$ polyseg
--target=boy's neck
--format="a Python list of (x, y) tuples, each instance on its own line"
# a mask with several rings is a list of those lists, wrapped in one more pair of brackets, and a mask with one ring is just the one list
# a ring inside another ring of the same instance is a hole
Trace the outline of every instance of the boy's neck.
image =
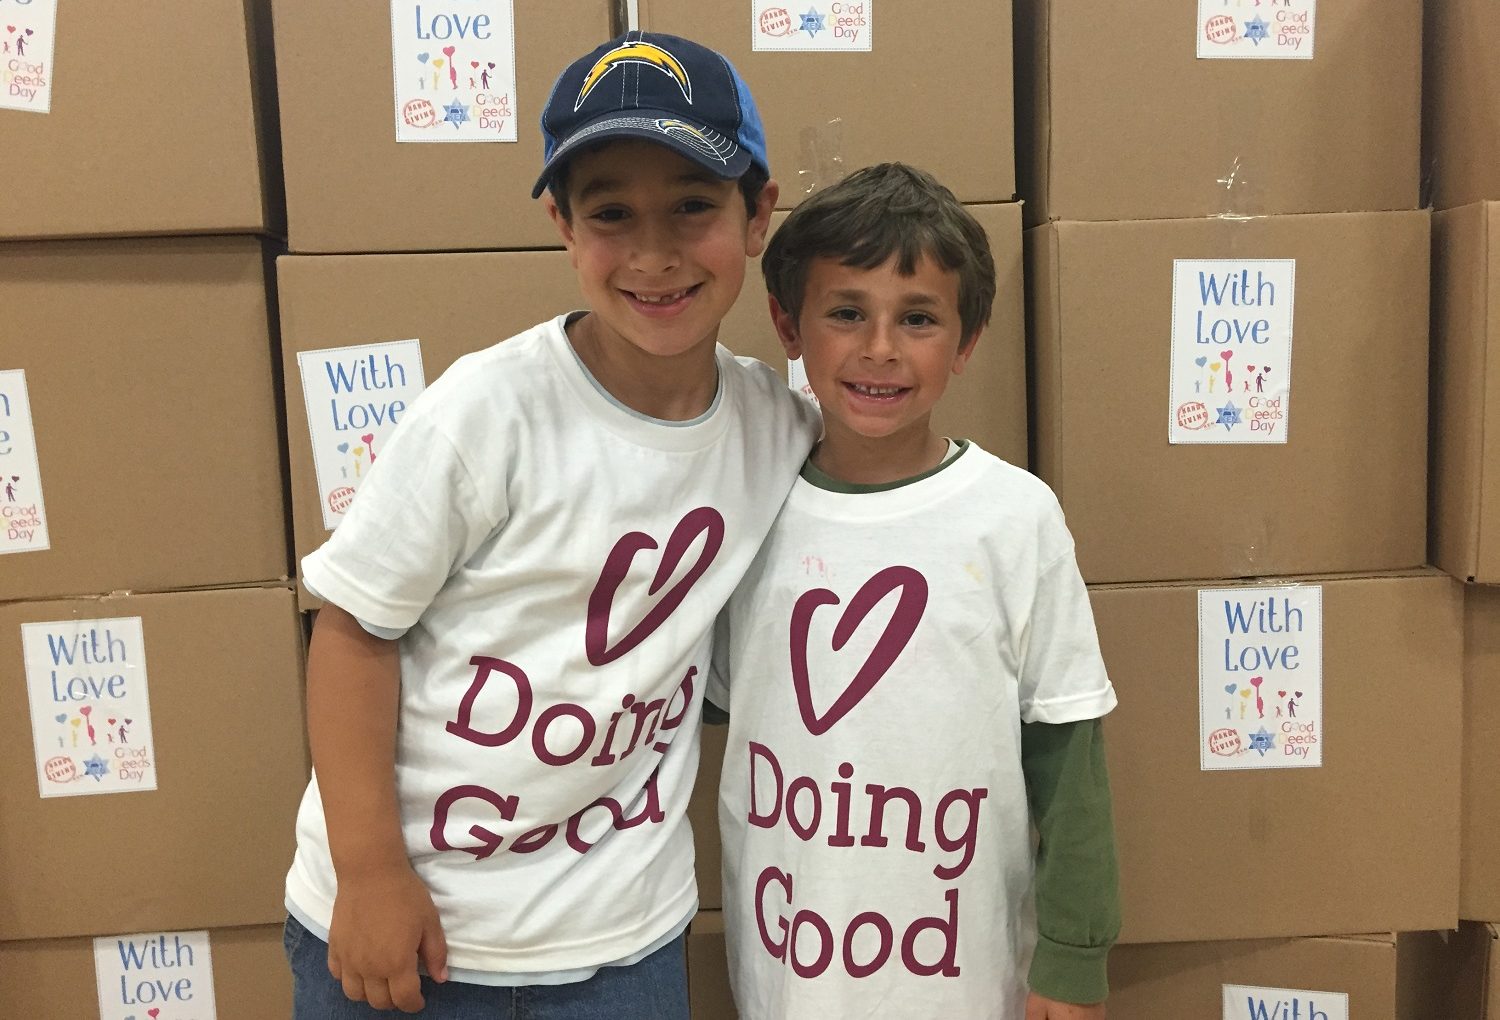
[(590, 312), (568, 323), (565, 330), (569, 343), (591, 375), (612, 396), (625, 406), (646, 416), (666, 421), (689, 421), (702, 415), (709, 409), (717, 392), (716, 343), (710, 340), (679, 355), (668, 357), (650, 355), (626, 343), (607, 344), (599, 342), (599, 318)]
[(948, 451), (948, 441), (927, 428), (913, 430), (909, 433), (873, 438), (842, 430), (834, 422), (825, 422), (825, 437), (814, 450), (810, 459), (818, 469), (833, 478), (846, 483), (858, 485), (886, 484), (914, 477), (939, 465)]

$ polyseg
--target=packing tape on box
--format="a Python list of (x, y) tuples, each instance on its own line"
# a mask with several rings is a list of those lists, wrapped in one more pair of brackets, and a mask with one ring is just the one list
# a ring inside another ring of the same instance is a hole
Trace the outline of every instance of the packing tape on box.
[(843, 118), (833, 118), (824, 124), (804, 126), (799, 133), (799, 156), (795, 181), (782, 182), (798, 195), (806, 196), (840, 181), (847, 173), (843, 142), (844, 126)]

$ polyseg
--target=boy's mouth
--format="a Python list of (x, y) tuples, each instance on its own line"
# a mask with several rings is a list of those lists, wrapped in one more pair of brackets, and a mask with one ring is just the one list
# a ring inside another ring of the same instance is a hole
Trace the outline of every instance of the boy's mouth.
[(659, 313), (673, 311), (679, 308), (692, 298), (700, 288), (700, 284), (669, 292), (639, 292), (627, 290), (620, 291), (640, 309), (649, 313)]
[(842, 384), (849, 392), (864, 400), (885, 403), (895, 403), (909, 391), (909, 387), (890, 385), (878, 385), (846, 381)]

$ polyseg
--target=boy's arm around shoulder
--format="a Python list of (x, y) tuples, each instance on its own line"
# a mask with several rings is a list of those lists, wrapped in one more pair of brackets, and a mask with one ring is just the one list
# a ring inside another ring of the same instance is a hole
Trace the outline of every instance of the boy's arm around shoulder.
[[(1029, 976), (1033, 995), (1057, 1004), (1101, 1003), (1107, 995), (1107, 956), (1120, 931), (1118, 868), (1113, 829), (1111, 800), (1100, 719), (1054, 724), (1035, 722), (1022, 725), (1022, 761), (1031, 813), (1039, 835), (1035, 878), (1038, 941)], [(1103, 1015), (1055, 1010), (1032, 1014), (1028, 1006), (1028, 1020)]]
[(395, 780), (395, 752), (400, 684), (398, 643), (372, 636), (348, 613), (329, 603), (319, 614), (309, 653), (307, 685), (308, 732), (338, 885), (329, 934), (329, 967), (349, 998), (382, 1009), (420, 1010), (424, 1005), (417, 968), (418, 958), (436, 980), (446, 980), (446, 947), (438, 914), (429, 893), (412, 868), (404, 845)]

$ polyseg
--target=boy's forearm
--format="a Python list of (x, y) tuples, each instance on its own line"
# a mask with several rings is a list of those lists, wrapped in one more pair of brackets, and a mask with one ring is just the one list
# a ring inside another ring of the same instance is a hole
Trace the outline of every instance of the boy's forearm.
[(330, 604), (319, 612), (309, 653), (307, 684), (308, 731), (313, 763), (320, 790), (334, 869), (341, 878), (365, 870), (409, 865), (402, 835), (394, 769), (400, 678), (398, 643), (374, 637), (365, 631), (353, 616)]
[(1059, 725), (1036, 723), (1023, 725), (1023, 763), (1034, 820), (1039, 832), (1036, 889), (1039, 937), (1030, 977), (1032, 990), (1057, 1001), (1081, 1003), (1099, 1002), (1107, 993), (1106, 961), (1120, 927), (1118, 876), (1109, 789), (1100, 721), (1087, 720)]

